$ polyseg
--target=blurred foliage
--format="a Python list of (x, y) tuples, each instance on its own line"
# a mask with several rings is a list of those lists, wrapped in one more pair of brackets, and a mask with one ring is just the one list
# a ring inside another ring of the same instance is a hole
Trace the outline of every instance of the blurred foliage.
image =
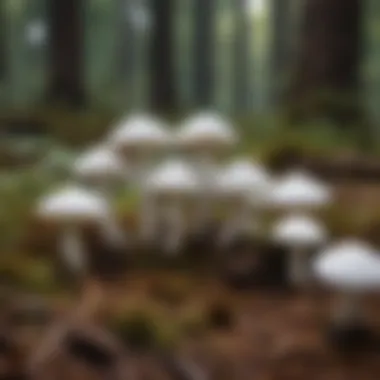
[(7, 285), (9, 285), (17, 289), (24, 290), (28, 292), (37, 292), (41, 294), (52, 293), (56, 292), (58, 289), (58, 284), (56, 281), (51, 263), (46, 258), (38, 260), (32, 259), (26, 255), (21, 253), (19, 254), (16, 253), (11, 256), (4, 256), (0, 262), (0, 269), (2, 277)]

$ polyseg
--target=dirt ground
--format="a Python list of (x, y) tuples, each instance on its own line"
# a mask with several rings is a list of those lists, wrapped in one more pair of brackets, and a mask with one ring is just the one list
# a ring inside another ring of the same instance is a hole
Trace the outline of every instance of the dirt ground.
[[(224, 304), (231, 313), (231, 324), (223, 328), (209, 328), (184, 336), (171, 354), (175, 359), (187, 363), (188, 367), (182, 374), (168, 369), (161, 356), (154, 351), (126, 355), (125, 365), (129, 368), (121, 378), (148, 380), (168, 379), (263, 380), (302, 380), (306, 379), (359, 380), (377, 380), (380, 372), (380, 350), (376, 350), (346, 355), (332, 347), (326, 337), (326, 330), (329, 324), (334, 296), (321, 290), (295, 291), (281, 291), (260, 289), (237, 293), (225, 287), (214, 279), (201, 277), (197, 278), (169, 273), (134, 273), (121, 288), (108, 289), (106, 308), (110, 313), (131, 310), (153, 310), (160, 321), (166, 321), (167, 325), (174, 324), (185, 315), (197, 313), (205, 316), (210, 308), (215, 302)], [(380, 333), (380, 299), (376, 297), (366, 299), (366, 308), (368, 322), (375, 332)], [(162, 278), (168, 287), (176, 285), (182, 288), (181, 294), (175, 302), (166, 301), (160, 297), (157, 288), (162, 285)], [(43, 334), (39, 334), (34, 347), (38, 347), (38, 343)], [(69, 306), (65, 304), (60, 313)], [(30, 349), (35, 350), (31, 344)]]

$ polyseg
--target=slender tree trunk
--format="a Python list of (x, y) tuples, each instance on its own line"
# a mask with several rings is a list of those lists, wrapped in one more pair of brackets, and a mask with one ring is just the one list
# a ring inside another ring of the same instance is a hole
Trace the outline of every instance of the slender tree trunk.
[(214, 63), (215, 52), (214, 48), (215, 44), (215, 10), (216, 4), (215, 0), (193, 0), (194, 12), (194, 37), (193, 41), (194, 47), (194, 51), (193, 55), (194, 59), (194, 102), (197, 107), (209, 107), (213, 104), (214, 96), (214, 85), (215, 61)]
[(0, 80), (2, 81), (6, 79), (7, 71), (7, 46), (6, 41), (7, 43), (6, 36), (7, 32), (6, 27), (6, 25), (5, 2), (3, 1), (1, 2), (0, 3)]
[(233, 50), (234, 54), (233, 58), (234, 62), (233, 67), (233, 97), (235, 104), (235, 109), (238, 111), (245, 110), (249, 107), (250, 73), (250, 49), (249, 42), (250, 24), (248, 15), (246, 9), (247, 0), (235, 0), (234, 5), (233, 3), (235, 18), (235, 30), (233, 42)]
[(291, 52), (290, 47), (290, 31), (292, 19), (291, 14), (291, 0), (271, 0), (272, 10), (271, 8), (272, 26), (272, 45), (271, 64), (273, 88), (272, 97), (275, 103), (280, 103), (283, 97), (287, 79), (289, 73), (290, 55)]
[(176, 79), (173, 60), (174, 56), (173, 20), (174, 0), (151, 0), (151, 4), (154, 21), (154, 28), (152, 32), (150, 54), (151, 90), (150, 88), (151, 103), (153, 110), (161, 112), (172, 112), (177, 110), (177, 96)]
[(290, 96), (293, 108), (293, 115), (298, 119), (319, 116), (327, 116), (336, 121), (345, 123), (360, 118), (360, 111), (358, 95), (361, 31), (361, 15), (363, 3), (361, 0), (307, 0), (305, 4), (299, 49)]
[(123, 86), (123, 90), (128, 94), (128, 100), (132, 100), (134, 65), (134, 54), (135, 32), (132, 23), (131, 16), (132, 18), (131, 12), (134, 2), (133, 0), (118, 0), (118, 18), (120, 38), (119, 40), (117, 53), (118, 61), (117, 70), (118, 76), (121, 80)]
[(85, 101), (85, 94), (83, 69), (83, 41), (84, 37), (83, 24), (83, 13), (84, 0), (48, 0), (49, 40), (49, 55), (50, 75), (47, 94), (49, 102), (60, 103), (75, 107), (80, 107), (84, 105)]

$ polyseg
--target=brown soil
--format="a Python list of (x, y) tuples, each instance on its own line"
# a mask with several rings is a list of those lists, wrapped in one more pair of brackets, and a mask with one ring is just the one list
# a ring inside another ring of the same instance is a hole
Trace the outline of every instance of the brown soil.
[[(330, 310), (334, 300), (332, 296), (321, 291), (313, 290), (298, 293), (272, 292), (263, 290), (246, 293), (236, 293), (226, 288), (214, 280), (206, 278), (194, 278), (166, 273), (134, 273), (122, 287), (108, 288), (107, 303), (107, 311), (114, 313), (118, 310), (124, 312), (138, 309), (153, 310), (158, 315), (165, 316), (167, 324), (174, 323), (183, 315), (198, 312), (206, 315), (212, 304), (221, 303), (227, 306), (232, 315), (232, 326), (225, 329), (216, 329), (208, 328), (195, 335), (190, 334), (183, 338), (173, 354), (175, 358), (179, 358), (197, 365), (210, 379), (221, 380), (277, 379), (302, 380), (306, 379), (363, 380), (377, 379), (380, 368), (380, 351), (346, 356), (334, 349), (326, 339), (326, 329), (329, 323)], [(125, 353), (128, 370), (135, 374), (137, 379), (179, 379), (163, 360), (161, 354), (153, 352), (142, 354)], [(183, 302), (168, 305), (158, 298), (153, 290), (158, 284), (183, 288)], [(375, 298), (366, 301), (369, 323), (374, 330), (380, 333), (380, 300)], [(40, 337), (45, 335), (40, 333), (34, 336), (36, 348)], [(85, 312), (81, 316), (82, 324), (85, 319)]]

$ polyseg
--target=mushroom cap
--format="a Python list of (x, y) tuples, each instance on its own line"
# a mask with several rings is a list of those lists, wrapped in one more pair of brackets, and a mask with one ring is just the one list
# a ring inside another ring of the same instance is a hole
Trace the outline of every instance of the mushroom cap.
[(319, 207), (325, 205), (331, 201), (331, 193), (328, 187), (318, 181), (307, 174), (302, 172), (293, 172), (287, 176), (275, 186), (273, 188), (271, 196), (271, 202), (274, 206), (285, 207)]
[(100, 220), (109, 214), (109, 206), (105, 199), (94, 193), (76, 186), (69, 186), (43, 199), (42, 200), (37, 207), (37, 214), (41, 217), (59, 222), (78, 223), (96, 220)]
[(263, 167), (248, 160), (238, 160), (230, 165), (221, 172), (218, 181), (218, 185), (221, 193), (229, 195), (244, 195), (249, 194), (259, 197), (268, 191), (270, 184), (269, 177), (264, 168)]
[(281, 220), (274, 226), (273, 233), (274, 240), (278, 241), (279, 243), (291, 246), (314, 246), (322, 243), (327, 240), (327, 232), (323, 226), (315, 220), (309, 217), (302, 215), (292, 215)]
[(227, 147), (236, 144), (238, 138), (230, 123), (220, 115), (212, 113), (203, 112), (191, 117), (184, 121), (177, 135), (177, 142), (180, 146), (198, 148), (211, 147)]
[(123, 173), (123, 165), (121, 161), (115, 153), (108, 149), (104, 147), (96, 147), (86, 152), (80, 157), (76, 161), (74, 164), (74, 170), (77, 175), (81, 177), (88, 178), (96, 178), (103, 177), (107, 178), (122, 177)]
[(165, 147), (171, 143), (171, 136), (165, 127), (164, 123), (155, 117), (147, 115), (136, 115), (120, 121), (122, 122), (117, 126), (115, 131), (111, 134), (110, 141), (111, 145), (119, 149), (136, 148), (149, 150), (149, 149)]
[(313, 264), (313, 268), (316, 276), (319, 280), (327, 285), (341, 290), (352, 291), (368, 291), (380, 288), (380, 259), (376, 252), (371, 246), (361, 242), (353, 240), (347, 240), (334, 245), (321, 253), (315, 260)]
[(165, 195), (177, 195), (194, 194), (200, 190), (200, 182), (197, 174), (195, 170), (193, 170), (192, 166), (181, 160), (169, 160), (164, 163), (157, 169), (153, 171), (153, 173), (148, 176), (144, 184), (148, 191), (158, 194)]

